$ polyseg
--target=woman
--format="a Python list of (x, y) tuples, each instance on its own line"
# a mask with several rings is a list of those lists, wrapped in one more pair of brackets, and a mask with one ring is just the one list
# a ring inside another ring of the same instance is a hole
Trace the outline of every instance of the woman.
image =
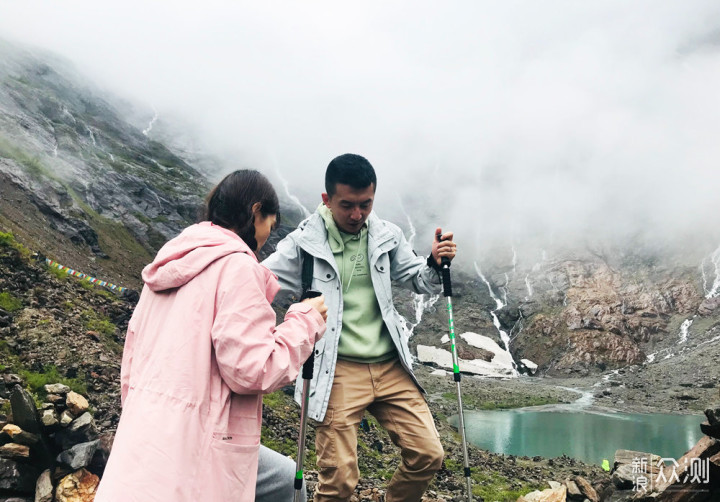
[[(128, 328), (121, 370), (121, 395), (123, 410), (109, 461), (95, 499), (99, 502), (121, 501), (194, 502), (238, 502), (255, 500), (258, 465), (262, 396), (292, 381), (325, 331), (326, 308), (321, 297), (294, 304), (288, 310), (283, 323), (276, 326), (276, 316), (270, 304), (279, 289), (276, 277), (257, 261), (256, 253), (265, 244), (280, 210), (277, 195), (268, 180), (257, 171), (241, 170), (228, 175), (208, 196), (205, 222), (190, 226), (164, 246), (142, 275), (145, 285)], [(281, 483), (278, 492), (265, 484), (263, 495), (278, 500), (292, 495), (293, 462), (264, 448), (261, 467), (273, 471), (260, 477)], [(288, 471), (287, 483), (274, 473), (279, 469)]]

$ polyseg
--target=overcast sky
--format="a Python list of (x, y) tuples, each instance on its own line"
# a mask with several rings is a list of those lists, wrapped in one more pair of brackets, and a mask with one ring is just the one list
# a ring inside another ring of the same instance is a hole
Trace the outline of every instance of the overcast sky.
[(639, 229), (674, 241), (711, 233), (710, 246), (720, 244), (720, 5), (717, 0), (487, 1), (267, 2), (176, 1), (172, 2), (0, 1), (0, 37), (47, 47), (67, 57), (100, 86), (141, 103), (150, 119), (157, 109), (159, 122), (179, 118), (192, 125), (192, 135), (211, 152), (234, 159), (226, 168), (255, 167), (273, 176), (278, 171), (311, 210), (319, 202), (325, 165), (337, 154), (351, 152), (367, 156), (379, 174), (377, 212), (400, 220), (402, 204), (421, 226), (438, 224), (456, 230), (458, 241), (477, 254), (492, 244), (516, 243), (531, 235), (546, 240), (608, 237), (625, 239)]

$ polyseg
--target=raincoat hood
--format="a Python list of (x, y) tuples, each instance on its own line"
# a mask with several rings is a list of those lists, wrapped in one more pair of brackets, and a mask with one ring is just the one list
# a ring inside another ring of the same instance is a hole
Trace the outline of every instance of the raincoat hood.
[(254, 253), (244, 241), (236, 234), (230, 230), (206, 221), (187, 227), (182, 233), (165, 244), (159, 251), (153, 262), (145, 267), (142, 272), (142, 278), (145, 283), (152, 291), (157, 292), (179, 287), (184, 285), (215, 261), (230, 254), (239, 252), (248, 254), (258, 261)]

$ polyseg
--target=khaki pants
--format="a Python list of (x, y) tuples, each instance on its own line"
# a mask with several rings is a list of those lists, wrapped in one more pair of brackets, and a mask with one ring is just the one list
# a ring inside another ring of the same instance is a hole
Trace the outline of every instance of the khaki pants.
[(391, 439), (401, 450), (402, 461), (388, 485), (385, 498), (386, 502), (407, 501), (420, 501), (424, 492), (435, 474), (441, 468), (443, 452), (434, 422), (426, 402), (412, 379), (397, 360), (382, 363), (362, 364), (338, 360), (327, 412), (324, 421), (316, 427), (316, 445), (319, 480), (315, 490), (315, 502), (349, 500), (359, 480), (359, 472), (357, 460), (357, 433), (362, 416), (366, 408), (389, 433)]

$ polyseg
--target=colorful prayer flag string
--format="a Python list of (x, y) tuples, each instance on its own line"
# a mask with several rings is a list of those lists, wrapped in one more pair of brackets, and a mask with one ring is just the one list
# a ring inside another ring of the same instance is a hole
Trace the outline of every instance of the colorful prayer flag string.
[(93, 284), (108, 288), (121, 293), (128, 289), (127, 288), (103, 281), (62, 265), (50, 259), (46, 258), (45, 261), (48, 266), (56, 268), (61, 271), (65, 271), (68, 275), (76, 277), (82, 280), (86, 280)]

